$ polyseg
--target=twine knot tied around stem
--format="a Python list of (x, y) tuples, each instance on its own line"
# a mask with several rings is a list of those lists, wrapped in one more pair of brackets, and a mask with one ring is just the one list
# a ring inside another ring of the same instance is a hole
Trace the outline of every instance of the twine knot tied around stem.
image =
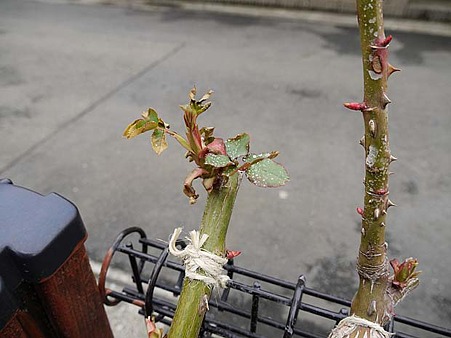
[(227, 263), (227, 259), (201, 248), (209, 237), (206, 233), (201, 236), (199, 231), (193, 230), (189, 232), (189, 237), (186, 237), (189, 243), (183, 250), (177, 249), (176, 242), (182, 232), (182, 228), (176, 228), (171, 236), (169, 243), (169, 250), (171, 254), (182, 259), (185, 266), (185, 273), (187, 277), (193, 280), (199, 280), (210, 286), (225, 288), (230, 278), (226, 275), (223, 274), (223, 265)]
[[(356, 338), (360, 337), (363, 338), (389, 338), (394, 334), (385, 331), (383, 327), (378, 324), (357, 316), (356, 315), (352, 315), (347, 317), (340, 321), (338, 325), (334, 328), (328, 338), (347, 338), (352, 336)], [(358, 332), (358, 333), (354, 335), (351, 334)]]

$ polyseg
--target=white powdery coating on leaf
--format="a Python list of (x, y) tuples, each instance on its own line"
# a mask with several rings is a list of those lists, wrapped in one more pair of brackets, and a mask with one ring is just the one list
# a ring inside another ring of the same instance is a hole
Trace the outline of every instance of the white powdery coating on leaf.
[(224, 155), (208, 154), (206, 158), (206, 159), (205, 163), (213, 166), (218, 168), (227, 166), (227, 165), (231, 163), (230, 158), (229, 160), (228, 156)]
[(260, 187), (278, 187), (285, 184), (288, 180), (288, 174), (283, 166), (277, 163), (272, 160), (268, 158), (254, 164), (246, 171), (246, 175), (251, 182), (256, 185)]

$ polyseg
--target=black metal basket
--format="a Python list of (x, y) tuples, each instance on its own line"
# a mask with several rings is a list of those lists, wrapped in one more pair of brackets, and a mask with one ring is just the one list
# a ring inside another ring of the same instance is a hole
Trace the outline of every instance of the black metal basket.
[[(213, 296), (208, 304), (210, 309), (206, 314), (199, 337), (209, 337), (213, 334), (217, 336), (234, 338), (243, 337), (261, 338), (270, 336), (323, 338), (339, 321), (347, 316), (351, 302), (307, 287), (305, 278), (302, 274), (295, 283), (289, 282), (236, 266), (232, 259), (224, 267), (230, 278), (227, 289), (217, 291), (213, 290)], [(139, 312), (146, 316), (155, 316), (156, 321), (170, 325), (175, 311), (177, 298), (180, 293), (184, 277), (184, 266), (168, 259), (168, 244), (161, 241), (149, 239), (141, 228), (133, 227), (121, 232), (107, 254), (103, 263), (99, 281), (99, 288), (106, 304), (111, 306), (123, 301), (133, 304), (141, 308)], [(397, 314), (385, 329), (400, 338), (451, 337), (451, 329), (441, 327), (403, 316)], [(126, 255), (131, 268), (133, 285), (124, 287), (121, 292), (105, 288), (105, 284), (108, 268), (115, 253)], [(138, 234), (139, 238), (135, 245), (131, 242), (124, 243), (124, 239), (131, 234)], [(187, 244), (180, 239), (176, 244), (183, 247)]]

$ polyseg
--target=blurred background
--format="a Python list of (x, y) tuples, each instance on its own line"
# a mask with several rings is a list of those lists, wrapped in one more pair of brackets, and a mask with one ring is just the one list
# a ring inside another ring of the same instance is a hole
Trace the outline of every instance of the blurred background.
[[(216, 126), (216, 136), (227, 138), (242, 132), (250, 133), (252, 152), (280, 150), (278, 161), (284, 164), (291, 176), (290, 183), (279, 189), (260, 189), (243, 180), (228, 233), (228, 248), (243, 251), (236, 264), (290, 281), (305, 273), (309, 287), (350, 299), (358, 286), (354, 265), (360, 237), (360, 217), (354, 210), (363, 203), (364, 154), (358, 142), (363, 133), (362, 115), (344, 110), (341, 102), (361, 100), (363, 91), (358, 31), (353, 13), (354, 1), (237, 0), (204, 2), (109, 0), (0, 0), (0, 176), (43, 194), (57, 192), (77, 204), (89, 232), (87, 246), (92, 260), (99, 263), (118, 232), (128, 226), (142, 226), (150, 237), (166, 240), (175, 227), (182, 226), (188, 231), (199, 226), (206, 194), (197, 186), (201, 196), (197, 204), (191, 207), (182, 192), (182, 181), (192, 167), (183, 157), (184, 151), (170, 138), (168, 150), (158, 157), (153, 152), (147, 135), (127, 141), (121, 137), (125, 127), (151, 105), (174, 130), (183, 131), (182, 112), (177, 105), (187, 103), (189, 90), (196, 84), (199, 94), (213, 88), (212, 108), (198, 120), (201, 126)], [(412, 256), (420, 260), (421, 286), (399, 306), (398, 313), (451, 328), (451, 174), (451, 94), (451, 1), (386, 0), (386, 33), (395, 36), (390, 46), (391, 64), (404, 70), (389, 79), (391, 150), (398, 159), (391, 167), (390, 197), (400, 207), (389, 210), (387, 227), (390, 256), (402, 259)]]

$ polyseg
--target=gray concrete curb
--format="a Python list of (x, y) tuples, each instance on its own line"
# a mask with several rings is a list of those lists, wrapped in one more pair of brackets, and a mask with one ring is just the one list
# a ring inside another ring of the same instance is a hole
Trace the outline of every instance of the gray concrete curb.
[[(357, 27), (357, 23), (355, 14), (347, 14), (317, 11), (297, 10), (278, 8), (254, 7), (239, 5), (228, 5), (213, 3), (204, 3), (184, 1), (172, 1), (168, 0), (164, 2), (166, 6), (170, 5), (185, 9), (185, 10), (202, 11), (219, 12), (228, 14), (249, 16), (254, 17), (267, 17), (291, 19), (319, 23), (329, 23), (346, 27)], [(385, 18), (385, 27), (387, 30), (419, 33), (444, 36), (451, 36), (451, 23), (413, 20), (396, 18)], [(153, 5), (157, 5), (158, 1), (152, 1)], [(146, 7), (140, 6), (141, 9)]]
[[(242, 5), (250, 7), (263, 7), (282, 8), (298, 10), (323, 11), (338, 13), (346, 13), (351, 14), (355, 12), (355, 0), (337, 0), (333, 1), (329, 0), (215, 0), (201, 1), (191, 0), (190, 2), (196, 2), (200, 4)], [(385, 0), (384, 5), (384, 10), (386, 16), (413, 19), (419, 19), (429, 21), (434, 21), (451, 22), (451, 0)], [(153, 3), (164, 4), (169, 2), (164, 0), (148, 0), (149, 3)], [(170, 0), (173, 2), (185, 3), (188, 1), (180, 0)]]
[[(357, 21), (354, 13), (344, 13), (339, 11), (309, 10), (309, 8), (279, 8), (260, 5), (252, 6), (234, 3), (233, 1), (220, 1), (222, 0), (204, 2), (179, 0), (36, 0), (38, 1), (56, 3), (69, 3), (85, 5), (106, 5), (123, 7), (131, 10), (148, 11), (157, 11), (168, 10), (175, 8), (191, 11), (200, 11), (252, 17), (281, 18), (281, 19), (298, 20), (317, 23), (326, 23), (344, 27), (357, 27)], [(440, 22), (419, 20), (402, 18), (386, 18), (384, 24), (387, 31), (409, 32), (432, 35), (447, 36), (451, 36), (451, 0), (449, 0), (450, 4), (449, 9), (450, 22)], [(417, 8), (417, 14), (420, 9)], [(441, 10), (442, 15), (445, 12)]]
[[(327, 11), (279, 8), (264, 6), (252, 6), (222, 1), (210, 2), (187, 1), (173, 0), (52, 0), (58, 2), (66, 2), (81, 4), (113, 5), (127, 8), (131, 10), (153, 11), (164, 10), (169, 10), (172, 8), (177, 8), (190, 11), (201, 11), (253, 17), (280, 18), (294, 20), (300, 20), (315, 23), (326, 23), (344, 27), (357, 27), (357, 23), (355, 14), (347, 13), (340, 13)], [(431, 35), (446, 36), (451, 36), (451, 22), (439, 22), (389, 17), (385, 19), (385, 28), (390, 31), (412, 32)], [(53, 1), (51, 0), (39, 0), (42, 1)]]

